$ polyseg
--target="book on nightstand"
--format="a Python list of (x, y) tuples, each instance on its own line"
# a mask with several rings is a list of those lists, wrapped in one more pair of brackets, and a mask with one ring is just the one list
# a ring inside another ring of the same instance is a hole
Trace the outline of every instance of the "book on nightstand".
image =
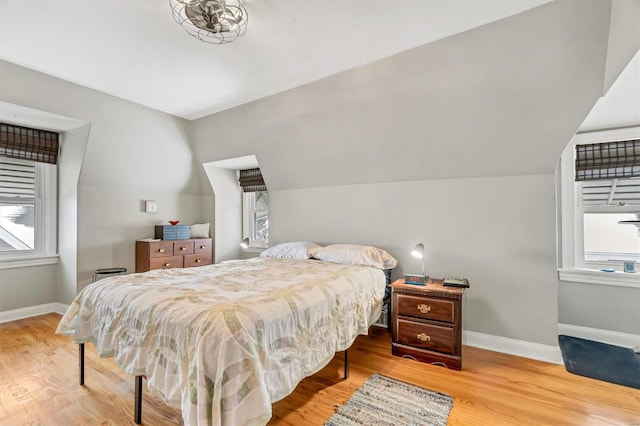
[(443, 279), (443, 286), (448, 287), (470, 288), (469, 287), (469, 283), (467, 279), (465, 278), (458, 278), (446, 277), (444, 278)]

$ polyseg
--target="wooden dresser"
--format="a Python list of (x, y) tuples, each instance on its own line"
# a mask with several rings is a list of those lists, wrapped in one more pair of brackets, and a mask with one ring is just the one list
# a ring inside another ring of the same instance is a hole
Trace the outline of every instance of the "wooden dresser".
[(144, 272), (157, 269), (162, 269), (192, 267), (213, 264), (213, 252), (212, 239), (208, 239), (169, 240), (151, 241), (136, 241), (136, 272)]
[(441, 363), (452, 369), (462, 370), (462, 297), (464, 292), (463, 288), (443, 287), (440, 280), (436, 280), (424, 286), (405, 284), (403, 279), (399, 279), (392, 284), (392, 355), (411, 358), (419, 361), (437, 364)]

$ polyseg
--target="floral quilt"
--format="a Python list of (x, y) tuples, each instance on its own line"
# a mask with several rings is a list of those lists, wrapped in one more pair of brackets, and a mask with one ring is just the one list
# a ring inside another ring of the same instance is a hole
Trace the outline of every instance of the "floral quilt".
[(271, 404), (290, 394), (302, 379), (322, 369), (333, 357), (335, 352), (347, 349), (359, 334), (364, 334), (380, 315), (385, 284), (383, 271), (370, 267), (343, 265), (314, 260), (255, 258), (194, 268), (159, 270), (144, 273), (110, 277), (89, 285), (77, 295), (60, 322), (57, 333), (73, 336), (75, 343), (93, 342), (101, 357), (114, 357), (117, 364), (128, 374), (146, 376), (149, 389), (170, 405), (181, 409), (185, 425), (265, 425), (271, 417)]

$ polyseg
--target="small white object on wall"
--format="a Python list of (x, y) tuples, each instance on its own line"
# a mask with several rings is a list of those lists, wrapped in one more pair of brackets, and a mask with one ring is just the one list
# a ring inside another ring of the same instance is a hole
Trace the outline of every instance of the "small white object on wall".
[(148, 213), (156, 213), (157, 211), (157, 205), (156, 201), (150, 200), (145, 200), (145, 212)]

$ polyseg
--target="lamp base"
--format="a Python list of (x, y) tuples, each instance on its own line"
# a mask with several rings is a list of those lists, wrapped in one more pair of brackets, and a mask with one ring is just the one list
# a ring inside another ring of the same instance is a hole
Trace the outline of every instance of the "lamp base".
[(405, 277), (405, 284), (420, 285), (425, 285), (432, 282), (430, 278), (428, 276), (422, 275), (406, 274)]

